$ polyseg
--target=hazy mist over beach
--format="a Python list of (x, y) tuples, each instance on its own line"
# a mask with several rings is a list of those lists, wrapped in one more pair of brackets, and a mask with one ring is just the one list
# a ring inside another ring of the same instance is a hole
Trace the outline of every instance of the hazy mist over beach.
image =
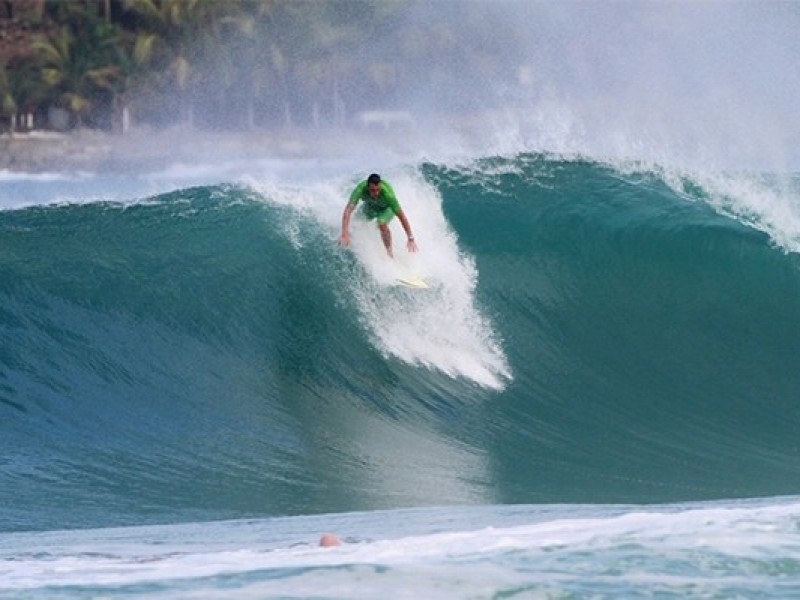
[[(358, 39), (356, 56), (364, 62), (353, 70), (366, 73), (376, 56), (391, 65), (395, 80), (384, 87), (372, 86), (338, 90), (345, 118), (336, 122), (333, 96), (329, 106), (319, 106), (320, 121), (358, 130), (385, 127), (399, 137), (414, 137), (419, 147), (436, 146), (436, 138), (455, 131), (457, 140), (484, 149), (564, 151), (729, 168), (797, 169), (800, 164), (800, 121), (796, 117), (796, 100), (800, 95), (800, 35), (800, 7), (793, 3), (675, 2), (668, 3), (416, 2), (399, 11), (395, 29)], [(407, 113), (411, 120), (363, 122), (366, 110)], [(484, 63), (470, 62), (466, 48), (480, 48), (488, 58)], [(394, 62), (406, 46), (418, 47), (417, 59)], [(300, 115), (296, 125), (313, 126), (313, 114)], [(431, 72), (446, 74), (434, 80)], [(442, 35), (441, 23), (450, 25)]]
[(800, 20), (800, 7), (790, 3), (675, 2), (669, 3), (627, 3), (533, 4), (519, 8), (529, 15), (514, 21), (529, 28), (527, 53), (538, 76), (533, 89), (548, 94), (574, 119), (572, 133), (583, 138), (588, 148), (640, 157), (643, 151), (652, 158), (707, 163), (701, 166), (798, 168), (800, 129), (796, 115), (796, 99), (800, 93), (800, 73), (795, 65), (800, 54), (800, 39), (796, 34)]
[(460, 44), (491, 43), (498, 53), (497, 67), (480, 72), (476, 65), (461, 65), (453, 55), (431, 55), (428, 62), (417, 66), (424, 82), (424, 68), (452, 69), (452, 88), (443, 90), (422, 86), (399, 90), (394, 102), (421, 116), (437, 115), (441, 124), (465, 107), (489, 110), (495, 119), (486, 121), (479, 142), (519, 143), (527, 149), (583, 152), (604, 156), (659, 160), (712, 167), (796, 170), (800, 164), (800, 121), (796, 117), (796, 100), (800, 95), (800, 70), (796, 69), (800, 50), (800, 6), (786, 2), (756, 3), (716, 2), (620, 3), (435, 3), (417, 5), (406, 14), (409, 22), (433, 24), (442, 21), (458, 24)]
[[(777, 171), (796, 170), (800, 164), (800, 121), (796, 117), (796, 100), (800, 95), (800, 71), (796, 67), (800, 49), (800, 7), (792, 3), (674, 2), (670, 3), (416, 2), (399, 11), (395, 29), (359, 39), (355, 71), (366, 73), (377, 56), (391, 66), (392, 82), (383, 87), (373, 85), (337, 90), (329, 105), (317, 106), (317, 126), (331, 125), (361, 133), (386, 129), (389, 144), (404, 140), (403, 147), (415, 151), (461, 147), (502, 152), (525, 150), (577, 153), (600, 157), (644, 160), (704, 168), (750, 168)], [(314, 126), (314, 113), (297, 115), (298, 126)], [(467, 48), (481, 48), (485, 62), (470, 61)], [(417, 48), (416, 60), (396, 58), (409, 46)], [(341, 101), (341, 120), (336, 119), (336, 100)], [(441, 23), (450, 25), (442, 34)]]
[[(246, 43), (219, 46), (234, 71), (218, 72), (209, 65), (218, 55), (190, 54), (194, 71), (207, 77), (182, 90), (176, 86), (149, 106), (134, 106), (132, 132), (112, 145), (122, 164), (146, 157), (194, 163), (287, 156), (316, 157), (385, 153), (401, 157), (502, 154), (526, 151), (587, 155), (598, 159), (635, 160), (700, 169), (752, 169), (776, 172), (796, 171), (800, 163), (800, 121), (796, 117), (796, 100), (799, 96), (800, 8), (791, 2), (612, 2), (498, 2), (424, 1), (403, 3), (285, 3), (273, 23)], [(176, 114), (190, 104), (195, 115), (190, 125)], [(312, 11), (324, 11), (328, 20), (315, 21)], [(243, 83), (225, 87), (224, 78)], [(288, 27), (303, 18), (307, 25)], [(151, 137), (166, 131), (156, 143)]]

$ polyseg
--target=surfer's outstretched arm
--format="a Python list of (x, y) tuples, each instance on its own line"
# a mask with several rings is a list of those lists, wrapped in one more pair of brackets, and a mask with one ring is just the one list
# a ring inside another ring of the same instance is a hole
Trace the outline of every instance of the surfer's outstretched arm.
[(340, 244), (345, 247), (349, 246), (350, 242), (349, 225), (352, 214), (355, 209), (356, 203), (348, 202), (344, 210), (342, 218), (342, 227), (340, 239)]
[(413, 233), (411, 226), (403, 210), (399, 210), (396, 214), (402, 225), (403, 229), (404, 229), (408, 239), (407, 242), (407, 248), (409, 252), (415, 252), (418, 250)]

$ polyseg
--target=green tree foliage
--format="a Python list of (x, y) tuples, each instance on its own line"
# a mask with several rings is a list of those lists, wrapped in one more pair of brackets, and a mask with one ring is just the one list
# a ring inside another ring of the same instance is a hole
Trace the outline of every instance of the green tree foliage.
[[(207, 127), (293, 126), (296, 122), (341, 126), (357, 111), (392, 106), (401, 95), (423, 90), (464, 103), (491, 90), (480, 81), (514, 71), (502, 49), (508, 40), (496, 26), (484, 24), (488, 3), (441, 0), (424, 4), (417, 0), (160, 0), (48, 0), (39, 18), (41, 34), (33, 45), (33, 55), (4, 68), (0, 76), (0, 107), (7, 116), (34, 102), (41, 110), (54, 105), (69, 109), (77, 125), (112, 127), (122, 131), (134, 111), (139, 122)], [(479, 35), (463, 35), (463, 23), (475, 23)], [(433, 17), (411, 18), (421, 6), (433, 11)], [(437, 16), (447, 11), (461, 16), (459, 23)], [(455, 91), (459, 82), (472, 92)], [(26, 86), (25, 77), (37, 85)]]
[(46, 90), (43, 82), (38, 78), (38, 73), (30, 62), (19, 62), (16, 64), (0, 63), (0, 113), (9, 119), (9, 130), (12, 135), (15, 131), (18, 119), (21, 113), (32, 111), (40, 102), (46, 98)]
[(233, 85), (232, 75), (235, 70), (235, 52), (240, 40), (253, 31), (253, 15), (245, 9), (254, 7), (242, 2), (214, 2), (207, 0), (127, 0), (123, 5), (136, 17), (138, 27), (148, 32), (153, 38), (156, 87), (165, 92), (177, 89), (182, 118), (186, 124), (193, 127), (196, 98), (207, 90), (209, 80), (214, 82), (213, 89), (222, 94)]
[(151, 69), (157, 37), (151, 33), (133, 33), (122, 38), (121, 43), (114, 44), (115, 56), (114, 76), (107, 80), (104, 87), (112, 94), (114, 119), (117, 124), (118, 129), (124, 133), (130, 126), (131, 114), (137, 95), (146, 93), (151, 79)]
[(82, 126), (86, 116), (104, 97), (104, 92), (112, 87), (114, 80), (120, 73), (115, 62), (115, 48), (118, 43), (120, 32), (117, 25), (99, 20), (94, 14), (78, 10), (75, 4), (65, 3), (65, 25), (34, 41), (34, 47), (37, 52), (36, 59), (40, 69), (41, 79), (59, 104), (70, 111), (76, 118), (78, 126)]

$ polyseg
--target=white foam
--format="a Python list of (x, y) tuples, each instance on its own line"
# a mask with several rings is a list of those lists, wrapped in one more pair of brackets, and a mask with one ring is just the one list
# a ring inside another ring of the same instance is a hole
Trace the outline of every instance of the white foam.
[(689, 200), (697, 200), (697, 190), (703, 191), (702, 199), (720, 214), (734, 219), (747, 226), (767, 234), (772, 242), (785, 252), (800, 253), (800, 180), (796, 176), (773, 174), (765, 174), (748, 171), (731, 172), (727, 171), (688, 169), (638, 161), (634, 164), (617, 163), (613, 166), (623, 173), (640, 172), (653, 172), (679, 195)]
[[(766, 577), (762, 583), (771, 587), (783, 576), (750, 571), (756, 564), (792, 565), (798, 553), (796, 524), (800, 508), (795, 499), (790, 502), (724, 502), (690, 506), (596, 508), (595, 516), (571, 517), (562, 511), (529, 512), (530, 523), (519, 525), (450, 530), (323, 548), (310, 544), (276, 546), (269, 538), (293, 532), (296, 538), (319, 532), (320, 522), (340, 521), (337, 516), (293, 518), (289, 530), (269, 520), (23, 534), (0, 535), (0, 552), (12, 558), (0, 572), (0, 587), (9, 590), (35, 590), (51, 586), (124, 585), (159, 582), (168, 586), (166, 597), (199, 597), (208, 592), (206, 578), (261, 573), (267, 570), (301, 568), (305, 572), (256, 579), (255, 586), (266, 586), (276, 596), (307, 587), (310, 595), (316, 583), (325, 583), (338, 572), (326, 569), (320, 582), (313, 569), (347, 565), (341, 586), (363, 585), (357, 566), (381, 565), (383, 573), (403, 574), (407, 568), (430, 587), (435, 573), (449, 572), (461, 585), (449, 588), (459, 596), (478, 583), (499, 590), (505, 582), (557, 584), (566, 580), (589, 581), (605, 574), (609, 583), (650, 582), (685, 592), (685, 584), (699, 584), (728, 589), (732, 584), (747, 587), (747, 577)], [(400, 511), (348, 516), (349, 527), (396, 527), (413, 516)], [(393, 579), (384, 576), (370, 583), (381, 596), (392, 589)], [(245, 586), (254, 578), (238, 579)]]
[(789, 180), (750, 174), (727, 174), (719, 173), (699, 175), (692, 177), (709, 194), (709, 203), (719, 212), (733, 217), (743, 223), (767, 234), (776, 245), (788, 252), (800, 253), (800, 190), (797, 185), (792, 185)]
[[(432, 289), (409, 290), (395, 286), (398, 267), (388, 258), (375, 225), (354, 217), (351, 221), (351, 249), (363, 269), (364, 277), (343, 280), (347, 297), (354, 299), (360, 320), (380, 352), (408, 363), (440, 371), (454, 377), (464, 377), (482, 386), (500, 389), (511, 375), (499, 340), (490, 321), (482, 312), (476, 301), (476, 288), (479, 274), (472, 258), (458, 247), (457, 238), (444, 215), (440, 195), (415, 172), (397, 171), (385, 174), (390, 181), (412, 226), (419, 248), (419, 254), (408, 254), (405, 247), (405, 236), (397, 218), (391, 222), (396, 260), (428, 282)], [(291, 206), (319, 221), (328, 231), (332, 239), (339, 238), (342, 212), (355, 180), (326, 181), (301, 188), (291, 188), (250, 180), (249, 184), (271, 201)], [(286, 235), (299, 245), (296, 234), (287, 227)]]
[(7, 182), (54, 182), (83, 180), (90, 179), (93, 175), (87, 172), (45, 172), (37, 173), (22, 171), (14, 171), (6, 169), (0, 169), (0, 183)]

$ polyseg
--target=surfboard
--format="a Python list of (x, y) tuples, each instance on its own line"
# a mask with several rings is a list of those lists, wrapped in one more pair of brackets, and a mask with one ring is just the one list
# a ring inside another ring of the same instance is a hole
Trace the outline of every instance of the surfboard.
[(422, 279), (413, 275), (406, 275), (404, 276), (397, 277), (397, 281), (400, 285), (411, 288), (420, 289), (424, 289), (429, 288), (429, 285)]
[(416, 274), (412, 265), (408, 263), (402, 258), (394, 258), (391, 262), (397, 284), (410, 288), (417, 289), (425, 289), (430, 287), (427, 282)]

